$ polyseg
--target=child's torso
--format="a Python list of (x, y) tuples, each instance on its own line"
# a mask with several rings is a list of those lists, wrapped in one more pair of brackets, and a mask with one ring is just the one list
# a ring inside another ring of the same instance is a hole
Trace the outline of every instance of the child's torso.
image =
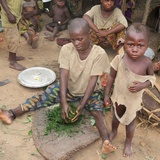
[(61, 21), (61, 22), (65, 21), (66, 17), (66, 7), (60, 8), (55, 5), (52, 7), (53, 11), (53, 18), (52, 18), (54, 22), (56, 22)]

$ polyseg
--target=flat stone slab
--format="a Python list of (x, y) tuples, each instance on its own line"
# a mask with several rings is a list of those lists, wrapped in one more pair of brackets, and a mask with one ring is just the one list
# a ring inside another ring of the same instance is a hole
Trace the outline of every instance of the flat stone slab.
[(41, 109), (36, 111), (33, 117), (32, 128), (32, 134), (35, 145), (38, 150), (42, 156), (48, 160), (69, 160), (71, 156), (72, 155), (79, 150), (91, 144), (100, 138), (98, 131), (91, 124), (90, 120), (86, 118), (85, 119), (85, 124), (81, 124), (80, 127), (80, 132), (74, 134), (71, 137), (66, 135), (60, 136), (53, 131), (46, 136), (44, 134), (46, 129), (47, 123), (47, 108), (43, 108)]

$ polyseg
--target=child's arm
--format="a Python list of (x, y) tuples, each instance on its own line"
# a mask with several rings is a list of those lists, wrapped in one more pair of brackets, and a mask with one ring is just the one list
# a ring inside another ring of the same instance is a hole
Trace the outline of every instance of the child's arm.
[[(132, 93), (137, 92), (150, 86), (151, 86), (151, 82), (148, 80), (146, 81), (142, 83), (143, 82), (134, 81), (133, 84), (134, 85), (132, 85), (128, 88), (130, 92), (134, 92)], [(154, 73), (152, 61), (150, 61), (146, 64), (148, 64), (147, 71), (146, 70), (147, 75), (154, 75)]]
[(105, 91), (105, 95), (104, 102), (107, 108), (109, 106), (111, 102), (110, 101), (109, 95), (112, 87), (115, 79), (116, 77), (117, 71), (115, 71), (111, 66), (110, 71), (110, 73), (107, 80), (107, 83)]
[(50, 18), (54, 19), (54, 6), (53, 4), (51, 8), (50, 6), (50, 10), (46, 9), (45, 8), (45, 12)]
[(61, 109), (62, 115), (61, 113), (62, 119), (66, 120), (64, 119), (68, 118), (68, 113), (70, 109), (68, 104), (67, 101), (66, 96), (68, 81), (69, 71), (65, 69), (61, 68), (60, 71), (60, 89), (61, 103), (62, 107)]
[(134, 81), (132, 85), (129, 87), (128, 88), (130, 92), (134, 93), (139, 91), (150, 86), (151, 84), (152, 83), (148, 80), (144, 82), (143, 83), (138, 81)]
[(8, 19), (9, 22), (13, 24), (16, 23), (16, 17), (11, 13), (10, 9), (7, 4), (6, 0), (0, 0), (0, 3), (3, 8), (5, 11), (7, 15)]
[(99, 32), (99, 30), (95, 24), (94, 24), (92, 20), (88, 15), (84, 14), (83, 18), (88, 22), (91, 29), (96, 32)]
[(22, 14), (22, 18), (20, 20), (21, 23), (26, 26), (27, 24), (25, 20), (25, 18)]
[(106, 37), (108, 35), (113, 33), (117, 33), (125, 29), (125, 26), (123, 24), (119, 24), (113, 28), (109, 29), (101, 30), (99, 31), (98, 36), (102, 37)]

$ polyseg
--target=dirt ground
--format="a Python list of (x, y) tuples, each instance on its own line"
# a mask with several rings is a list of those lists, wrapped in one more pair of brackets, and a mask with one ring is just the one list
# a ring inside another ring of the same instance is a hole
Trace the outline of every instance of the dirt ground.
[[(44, 159), (37, 150), (35, 146), (31, 135), (29, 134), (31, 130), (31, 123), (24, 123), (27, 119), (28, 114), (32, 116), (35, 113), (27, 113), (19, 117), (14, 121), (12, 125), (7, 126), (0, 122), (0, 160), (44, 160)], [(5, 39), (0, 45), (0, 81), (8, 79), (12, 82), (4, 86), (0, 86), (0, 107), (4, 105), (9, 109), (17, 106), (21, 103), (27, 98), (41, 91), (43, 89), (33, 89), (24, 87), (19, 84), (17, 80), (18, 75), (20, 72), (12, 69), (8, 67), (8, 54), (6, 50), (6, 44)], [(18, 62), (28, 68), (36, 66), (45, 66), (51, 68), (57, 72), (57, 67), (56, 63), (58, 58), (60, 48), (55, 41), (51, 42), (45, 39), (44, 36), (45, 28), (39, 34), (39, 44), (37, 49), (33, 49), (28, 45), (22, 36), (19, 50), (19, 54), (26, 58), (24, 61)], [(133, 141), (133, 156), (129, 159), (134, 160), (159, 160), (160, 156), (159, 152), (160, 148), (159, 144), (160, 140), (160, 128), (156, 128), (149, 126), (137, 126), (140, 122), (137, 118), (136, 124), (136, 128), (135, 135)], [(101, 144), (101, 140), (96, 141), (96, 142), (82, 150), (74, 154), (71, 158), (71, 160), (101, 160), (101, 154), (100, 150)], [(124, 126), (120, 125), (119, 129), (118, 134), (113, 143), (117, 148), (116, 152), (107, 156), (107, 159), (114, 160), (120, 160), (127, 159), (122, 157), (124, 138), (125, 140), (125, 130)], [(153, 33), (153, 38), (150, 44), (153, 48), (157, 54), (156, 46), (157, 47), (159, 35), (158, 33)], [(106, 120), (107, 125), (109, 132), (111, 128), (111, 114), (107, 113)], [(108, 53), (110, 61), (116, 54), (110, 52)], [(44, 14), (44, 23), (50, 21)], [(61, 36), (66, 38), (67, 34), (65, 30)], [(160, 83), (160, 77), (157, 75), (157, 82)], [(0, 36), (4, 37), (3, 33), (0, 33)]]

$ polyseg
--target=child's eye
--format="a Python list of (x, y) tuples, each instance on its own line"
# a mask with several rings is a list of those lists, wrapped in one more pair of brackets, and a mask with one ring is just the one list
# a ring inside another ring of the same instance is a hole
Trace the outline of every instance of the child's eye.
[(80, 38), (76, 40), (81, 41), (84, 39)]
[(144, 46), (141, 44), (138, 45), (139, 49), (140, 48)]
[(133, 47), (135, 45), (132, 43), (127, 43), (128, 46)]

